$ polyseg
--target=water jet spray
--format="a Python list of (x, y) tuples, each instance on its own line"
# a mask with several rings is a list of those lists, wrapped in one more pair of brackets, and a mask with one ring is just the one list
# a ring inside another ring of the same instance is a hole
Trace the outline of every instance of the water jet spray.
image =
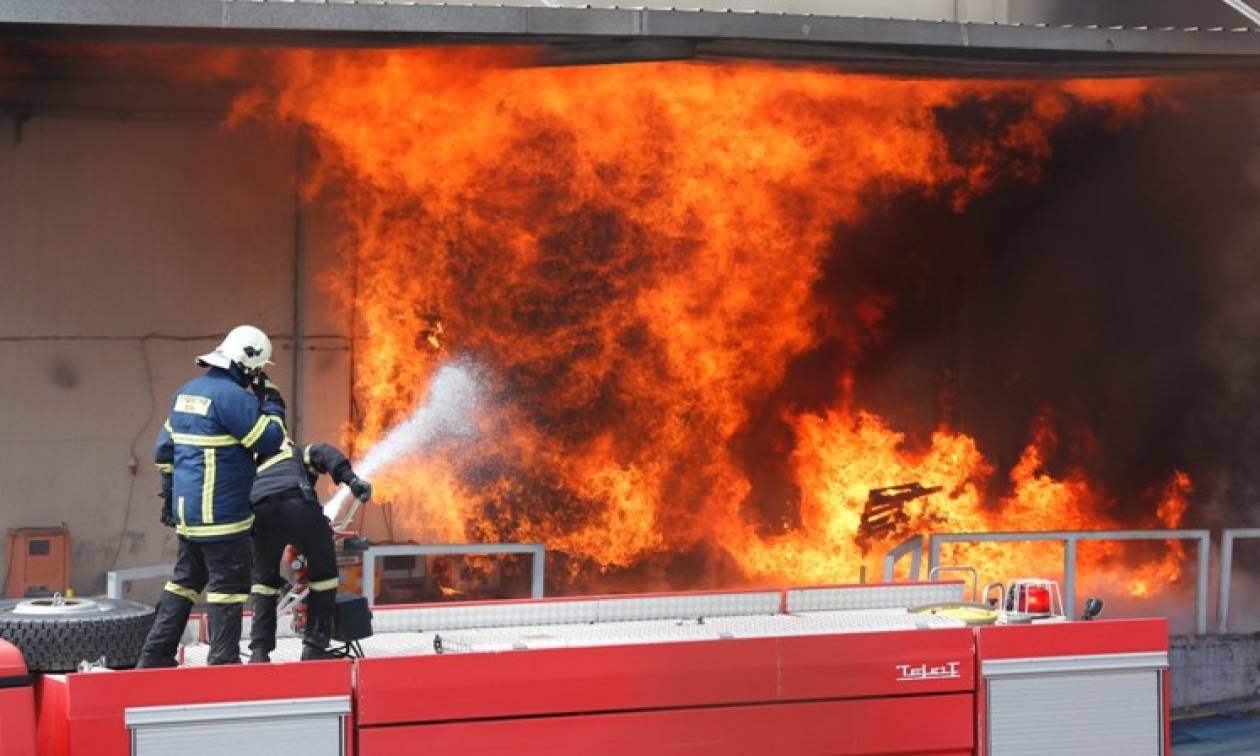
[[(460, 360), (442, 366), (434, 375), (425, 398), (409, 416), (394, 426), (352, 466), (357, 474), (367, 479), (407, 455), (442, 439), (471, 437), (475, 432), (474, 416), (482, 399), (482, 383), (478, 371), (471, 362)], [(357, 514), (359, 502), (353, 500), (348, 487), (342, 485), (324, 507), (324, 514), (332, 522), (334, 530), (344, 530)], [(354, 502), (346, 507), (347, 499)]]

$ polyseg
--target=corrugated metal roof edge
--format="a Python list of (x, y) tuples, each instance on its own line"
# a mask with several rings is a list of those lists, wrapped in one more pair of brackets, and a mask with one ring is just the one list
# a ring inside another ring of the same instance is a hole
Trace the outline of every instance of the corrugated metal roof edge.
[(425, 2), (421, 0), (220, 0), (226, 4), (249, 4), (339, 6), (433, 6), (467, 8), (485, 7), (506, 8), (529, 8), (566, 10), (669, 11), (694, 13), (793, 16), (877, 21), (906, 22), (920, 24), (935, 24), (1036, 29), (1074, 29), (1118, 31), (1207, 33), (1226, 32), (1260, 32), (1260, 28), (1243, 26), (1233, 27), (1216, 26), (1212, 27), (1191, 26), (1187, 27), (1138, 25), (1058, 24), (1010, 22), (992, 22), (857, 15), (841, 15), (728, 8), (709, 9), (696, 7), (665, 6), (661, 7), (589, 4), (559, 5), (543, 0), (541, 6), (505, 3), (469, 3)]
[(594, 39), (636, 37), (786, 41), (899, 48), (902, 52), (923, 49), (956, 54), (1053, 53), (1117, 56), (1191, 56), (1260, 58), (1260, 33), (1247, 28), (1182, 29), (1135, 27), (1060, 26), (887, 19), (756, 11), (606, 7), (561, 7), (437, 4), (408, 0), (386, 2), (283, 0), (0, 0), (0, 23), (54, 27), (92, 27), (306, 34), (442, 36), (446, 38), (461, 36), (529, 41), (533, 38)]

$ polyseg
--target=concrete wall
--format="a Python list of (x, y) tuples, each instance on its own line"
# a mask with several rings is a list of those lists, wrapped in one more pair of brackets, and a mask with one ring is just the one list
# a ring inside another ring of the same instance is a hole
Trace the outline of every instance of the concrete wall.
[[(246, 128), (232, 132), (207, 121), (158, 121), (38, 116), (23, 123), (0, 117), (0, 428), (0, 528), (68, 524), (72, 535), (72, 586), (80, 592), (102, 591), (105, 570), (171, 561), (176, 538), (157, 523), (158, 479), (152, 464), (152, 444), (172, 392), (197, 372), (191, 361), (236, 323), (251, 322), (277, 335), (274, 377), (288, 394), (293, 378), (295, 250), (302, 239), (306, 321), (302, 333), (334, 335), (349, 331), (328, 317), (313, 280), (334, 260), (327, 222), (307, 211), (295, 219), (296, 138)], [(348, 355), (344, 338), (308, 339), (302, 359), (306, 401), (295, 401), (306, 437), (334, 438), (348, 412)]]
[(1260, 638), (1253, 635), (1211, 635), (1207, 636), (1175, 636), (1170, 641), (1170, 664), (1172, 679), (1172, 709), (1177, 710), (1260, 695)]

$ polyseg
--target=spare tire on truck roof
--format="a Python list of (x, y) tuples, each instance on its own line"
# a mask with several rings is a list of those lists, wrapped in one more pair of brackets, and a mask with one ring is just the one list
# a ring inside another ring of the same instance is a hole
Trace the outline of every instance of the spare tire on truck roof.
[(126, 600), (103, 598), (66, 598), (58, 597), (0, 600), (0, 637), (16, 646), (22, 653), (31, 672), (63, 672), (76, 670), (81, 661), (96, 662), (103, 657), (108, 668), (133, 668), (154, 618), (154, 608)]

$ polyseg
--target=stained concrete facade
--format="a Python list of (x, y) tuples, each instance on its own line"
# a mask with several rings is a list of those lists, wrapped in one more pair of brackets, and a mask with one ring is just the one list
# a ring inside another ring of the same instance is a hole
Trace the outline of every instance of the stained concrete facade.
[(1253, 635), (1209, 635), (1205, 636), (1174, 636), (1170, 643), (1170, 658), (1172, 698), (1171, 705), (1174, 710), (1188, 710), (1224, 701), (1253, 699), (1260, 694), (1260, 639)]
[[(336, 439), (349, 411), (348, 327), (323, 305), (318, 279), (337, 260), (325, 216), (297, 204), (298, 139), (246, 126), (231, 131), (212, 120), (122, 120), (48, 115), (22, 121), (0, 116), (0, 333), (0, 528), (68, 524), (72, 539), (71, 585), (79, 592), (100, 592), (106, 570), (169, 562), (175, 554), (175, 535), (157, 523), (159, 479), (152, 465), (152, 446), (172, 392), (196, 373), (193, 357), (213, 347), (222, 333), (240, 322), (253, 323), (277, 335), (274, 378), (291, 396), (295, 365), (300, 366), (303, 391), (290, 399), (292, 420), (304, 438)], [(293, 333), (306, 337), (296, 362)]]

